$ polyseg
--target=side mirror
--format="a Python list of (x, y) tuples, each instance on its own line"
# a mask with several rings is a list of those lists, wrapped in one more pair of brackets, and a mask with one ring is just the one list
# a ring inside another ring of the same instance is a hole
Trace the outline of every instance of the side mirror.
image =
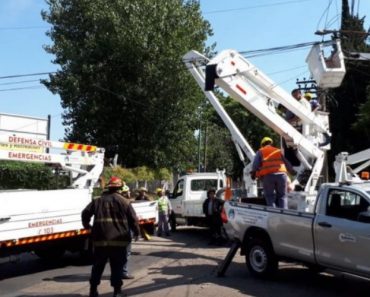
[(361, 222), (366, 223), (370, 223), (370, 211), (366, 211), (359, 213), (358, 217), (358, 221)]

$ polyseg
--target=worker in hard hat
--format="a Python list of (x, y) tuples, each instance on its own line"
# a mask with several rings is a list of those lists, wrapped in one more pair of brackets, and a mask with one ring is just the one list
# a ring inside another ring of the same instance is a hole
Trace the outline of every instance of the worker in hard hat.
[(162, 236), (163, 232), (163, 230), (166, 236), (170, 236), (168, 220), (169, 216), (171, 213), (172, 209), (171, 204), (167, 196), (165, 196), (162, 188), (158, 188), (156, 189), (156, 193), (157, 195), (156, 200), (158, 204), (158, 225), (157, 236)]
[[(126, 254), (126, 247), (131, 242), (132, 238), (130, 230), (134, 233), (134, 239), (137, 240), (139, 232), (139, 227), (136, 215), (132, 207), (120, 194), (123, 183), (121, 179), (117, 177), (111, 177), (107, 186), (108, 190), (102, 193), (101, 197), (90, 202), (82, 212), (82, 223), (85, 229), (90, 229), (94, 247), (93, 262), (90, 281), (90, 292), (89, 297), (99, 297), (97, 289), (107, 261), (109, 260), (111, 268), (111, 285), (114, 289), (114, 297), (122, 296), (122, 287), (123, 283), (121, 277), (124, 257)], [(94, 216), (93, 226), (90, 225), (90, 220)]]
[(317, 99), (318, 98), (314, 98), (312, 93), (310, 93), (308, 92), (304, 94), (304, 98), (307, 99), (307, 102), (308, 100), (311, 106), (311, 111), (316, 111), (320, 109), (320, 105)]
[[(302, 124), (302, 120), (290, 110), (286, 110), (285, 115), (285, 120), (287, 121), (295, 128), (300, 132), (303, 132), (304, 136), (309, 131), (302, 131)], [(307, 113), (311, 111), (311, 106), (307, 99), (304, 98), (300, 89), (293, 89), (291, 93), (292, 97), (298, 101), (304, 108), (307, 112)]]
[(288, 188), (287, 177), (287, 171), (295, 175), (296, 173), (292, 166), (283, 156), (280, 149), (273, 146), (272, 147), (273, 141), (270, 137), (264, 137), (261, 142), (261, 147), (257, 153), (253, 161), (251, 175), (252, 179), (258, 178), (262, 180), (264, 197), (268, 206), (283, 208), (287, 208), (287, 192)]
[(148, 190), (144, 187), (140, 187), (138, 190), (139, 193), (138, 196), (136, 196), (135, 200), (138, 201), (150, 201), (150, 199), (147, 195)]

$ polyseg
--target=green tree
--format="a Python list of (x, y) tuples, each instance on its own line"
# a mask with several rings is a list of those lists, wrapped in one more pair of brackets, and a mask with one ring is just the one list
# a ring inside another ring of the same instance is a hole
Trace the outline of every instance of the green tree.
[[(208, 120), (210, 122), (208, 131), (209, 139), (207, 147), (208, 162), (207, 169), (211, 169), (213, 170), (217, 168), (221, 169), (225, 168), (228, 174), (232, 176), (236, 179), (241, 178), (244, 166), (238, 155), (229, 130), (226, 128), (224, 123), (210, 104), (207, 104), (207, 110), (205, 113)], [(261, 139), (265, 136), (271, 136), (278, 144), (279, 138), (273, 131), (254, 115), (249, 113), (243, 106), (230, 97), (225, 98), (220, 94), (218, 94), (221, 103), (244, 137), (255, 151), (259, 149)], [(247, 163), (249, 161), (245, 155)]]
[(342, 11), (342, 20), (340, 33), (340, 37), (343, 50), (346, 57), (352, 59), (345, 59), (346, 74), (341, 86), (329, 92), (329, 98), (330, 124), (333, 136), (332, 139), (332, 149), (330, 153), (332, 161), (336, 154), (342, 151), (346, 151), (353, 153), (369, 147), (368, 138), (363, 136), (370, 134), (370, 119), (368, 111), (370, 108), (370, 94), (369, 90), (370, 82), (370, 74), (369, 76), (370, 65), (369, 61), (358, 60), (354, 59), (356, 52), (370, 52), (370, 47), (367, 41), (369, 30), (366, 32), (364, 28), (364, 18), (361, 19), (357, 16), (351, 15), (349, 9), (348, 0), (343, 0)]
[(188, 162), (197, 144), (193, 134), (195, 127), (195, 111), (202, 98), (200, 91), (182, 63), (181, 58), (188, 50), (194, 49), (204, 53), (206, 39), (212, 32), (209, 23), (202, 18), (198, 0), (94, 0), (47, 0), (50, 10), (42, 12), (43, 19), (53, 26), (48, 33), (53, 43), (44, 49), (55, 56), (54, 63), (60, 65), (60, 69), (44, 83), (52, 93), (60, 95), (64, 112), (63, 117), (66, 127), (66, 138), (70, 141), (75, 141), (92, 143), (108, 148), (108, 156), (117, 150), (121, 157), (120, 163), (127, 167), (148, 166), (153, 168), (160, 167), (179, 167)]

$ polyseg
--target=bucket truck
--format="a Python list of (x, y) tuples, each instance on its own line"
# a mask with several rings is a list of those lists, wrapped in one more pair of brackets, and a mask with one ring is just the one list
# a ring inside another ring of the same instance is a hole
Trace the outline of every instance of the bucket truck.
[[(196, 51), (191, 51), (186, 54), (183, 59), (200, 86), (204, 87), (203, 91), (214, 107), (215, 96), (212, 92), (215, 86), (219, 87), (281, 136), (286, 144), (286, 148), (294, 152), (299, 161), (296, 171), (298, 172), (297, 179), (294, 183), (298, 183), (304, 191), (293, 191), (289, 194), (290, 202), (296, 203), (298, 208), (312, 208), (315, 201), (317, 184), (323, 167), (325, 153), (330, 147), (330, 139), (331, 135), (328, 122), (328, 114), (324, 112), (312, 112), (307, 109), (243, 56), (234, 50), (225, 50), (220, 53), (210, 60)], [(302, 131), (299, 131), (288, 122), (278, 111), (278, 106), (283, 106), (297, 116), (302, 122)], [(244, 142), (236, 136), (236, 129), (227, 124), (235, 139), (241, 148), (245, 147)], [(321, 55), (322, 51), (312, 51), (309, 61), (315, 61), (315, 55)], [(337, 71), (336, 64), (331, 64), (330, 71)], [(340, 43), (335, 43), (337, 50), (341, 52)], [(316, 72), (323, 75), (326, 67)], [(250, 155), (251, 150), (246, 148), (245, 153)], [(342, 58), (338, 63), (343, 63), (343, 54), (338, 56)], [(331, 82), (331, 88), (339, 81), (339, 77), (337, 82)], [(329, 79), (321, 79), (322, 84)], [(341, 64), (340, 71), (345, 71)], [(324, 64), (327, 60), (320, 59)]]
[[(271, 277), (278, 267), (278, 263), (281, 259), (297, 261), (319, 270), (328, 268), (360, 276), (369, 277), (370, 265), (367, 254), (370, 244), (367, 235), (368, 226), (370, 222), (370, 183), (359, 179), (357, 173), (370, 164), (370, 151), (366, 150), (350, 156), (346, 153), (342, 153), (337, 156), (335, 167), (337, 175), (336, 183), (322, 184), (317, 192), (317, 183), (322, 170), (325, 151), (330, 148), (330, 133), (328, 123), (328, 113), (308, 111), (296, 100), (278, 86), (249, 61), (234, 50), (225, 50), (210, 60), (193, 50), (184, 56), (184, 60), (192, 66), (191, 70), (200, 74), (205, 73), (205, 94), (212, 91), (216, 85), (254, 114), (283, 138), (288, 146), (295, 150), (300, 163), (297, 178), (303, 187), (303, 191), (292, 191), (288, 197), (288, 209), (279, 209), (255, 203), (242, 203), (231, 200), (225, 202), (222, 217), (226, 233), (234, 242), (219, 271), (222, 275), (238, 248), (241, 247), (241, 255), (245, 255), (246, 264), (252, 275), (259, 277)], [(339, 41), (334, 41), (333, 59), (324, 59), (322, 50), (312, 49), (308, 61), (314, 63), (310, 66), (316, 79), (322, 86), (333, 87), (338, 86), (343, 78), (345, 70)], [(277, 112), (278, 103), (282, 105), (302, 120), (302, 130), (297, 130)], [(365, 162), (351, 171), (349, 165)]]

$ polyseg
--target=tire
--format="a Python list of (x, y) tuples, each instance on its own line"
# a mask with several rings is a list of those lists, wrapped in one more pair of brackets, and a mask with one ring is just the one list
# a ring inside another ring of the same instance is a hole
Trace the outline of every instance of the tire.
[(176, 230), (177, 225), (176, 220), (176, 218), (174, 212), (172, 212), (170, 216), (169, 221), (171, 229), (171, 232), (175, 232)]
[(258, 238), (253, 238), (247, 243), (246, 263), (248, 269), (251, 274), (256, 277), (261, 278), (268, 278), (275, 274), (278, 268), (278, 262), (270, 243), (266, 240)]

